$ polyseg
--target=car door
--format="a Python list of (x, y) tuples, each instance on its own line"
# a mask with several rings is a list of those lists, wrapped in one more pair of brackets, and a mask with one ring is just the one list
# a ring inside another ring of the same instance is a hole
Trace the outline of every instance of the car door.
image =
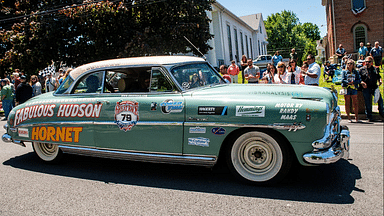
[[(165, 75), (163, 69), (159, 68), (136, 68), (123, 71), (122, 70), (116, 71), (112, 70), (106, 71), (105, 88), (104, 92), (99, 98), (99, 102), (103, 104), (101, 111), (100, 116), (95, 123), (95, 139), (96, 147), (104, 149), (115, 149), (142, 152), (157, 152), (175, 154), (182, 154), (182, 148), (183, 127), (184, 115), (184, 100), (182, 94), (176, 91), (175, 87)], [(138, 75), (128, 72), (130, 71), (136, 71)]]

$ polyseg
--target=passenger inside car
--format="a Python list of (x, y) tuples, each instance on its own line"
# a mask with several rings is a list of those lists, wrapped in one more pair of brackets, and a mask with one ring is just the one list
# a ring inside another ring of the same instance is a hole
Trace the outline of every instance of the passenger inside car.
[(98, 77), (97, 77), (93, 75), (89, 76), (86, 80), (86, 84), (87, 88), (86, 93), (96, 93), (99, 87), (99, 82)]

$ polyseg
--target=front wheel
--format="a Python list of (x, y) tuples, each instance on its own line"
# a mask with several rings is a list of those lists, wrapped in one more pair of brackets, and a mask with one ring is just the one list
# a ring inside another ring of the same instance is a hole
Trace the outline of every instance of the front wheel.
[(290, 168), (292, 160), (288, 149), (285, 144), (276, 137), (276, 139), (266, 133), (258, 131), (250, 131), (239, 136), (227, 150), (227, 162), (231, 171), (235, 176), (248, 183), (259, 184), (270, 184), (275, 183), (283, 178), (288, 172)]
[(34, 151), (39, 158), (45, 162), (51, 163), (55, 163), (61, 160), (63, 154), (59, 147), (55, 144), (43, 143), (37, 142), (33, 142), (32, 145)]

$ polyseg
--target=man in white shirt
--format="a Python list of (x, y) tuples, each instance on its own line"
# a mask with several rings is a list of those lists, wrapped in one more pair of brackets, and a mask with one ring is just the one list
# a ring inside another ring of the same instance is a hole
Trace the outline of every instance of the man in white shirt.
[(53, 78), (51, 73), (49, 72), (47, 75), (46, 81), (44, 82), (46, 82), (45, 86), (46, 92), (50, 92), (55, 90), (57, 87), (57, 82), (56, 84), (57, 80), (54, 78)]
[(315, 57), (311, 54), (310, 53), (307, 57), (307, 61), (309, 65), (308, 71), (307, 71), (305, 79), (305, 84), (308, 85), (319, 86), (319, 79), (321, 74), (321, 70), (319, 65), (315, 62)]

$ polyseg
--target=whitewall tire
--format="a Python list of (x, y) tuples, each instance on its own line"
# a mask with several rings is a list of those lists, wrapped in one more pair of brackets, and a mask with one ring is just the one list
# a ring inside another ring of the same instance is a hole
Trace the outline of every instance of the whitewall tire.
[(33, 142), (32, 145), (34, 151), (39, 158), (45, 162), (51, 163), (55, 163), (62, 159), (62, 154), (63, 154), (58, 145), (54, 144), (44, 143), (37, 142)]
[(256, 184), (270, 184), (275, 183), (283, 178), (288, 172), (291, 165), (291, 157), (288, 149), (285, 143), (284, 143), (277, 138), (273, 138), (270, 134), (259, 131), (252, 131), (241, 134), (228, 148), (226, 157), (230, 170), (237, 177), (246, 182)]

